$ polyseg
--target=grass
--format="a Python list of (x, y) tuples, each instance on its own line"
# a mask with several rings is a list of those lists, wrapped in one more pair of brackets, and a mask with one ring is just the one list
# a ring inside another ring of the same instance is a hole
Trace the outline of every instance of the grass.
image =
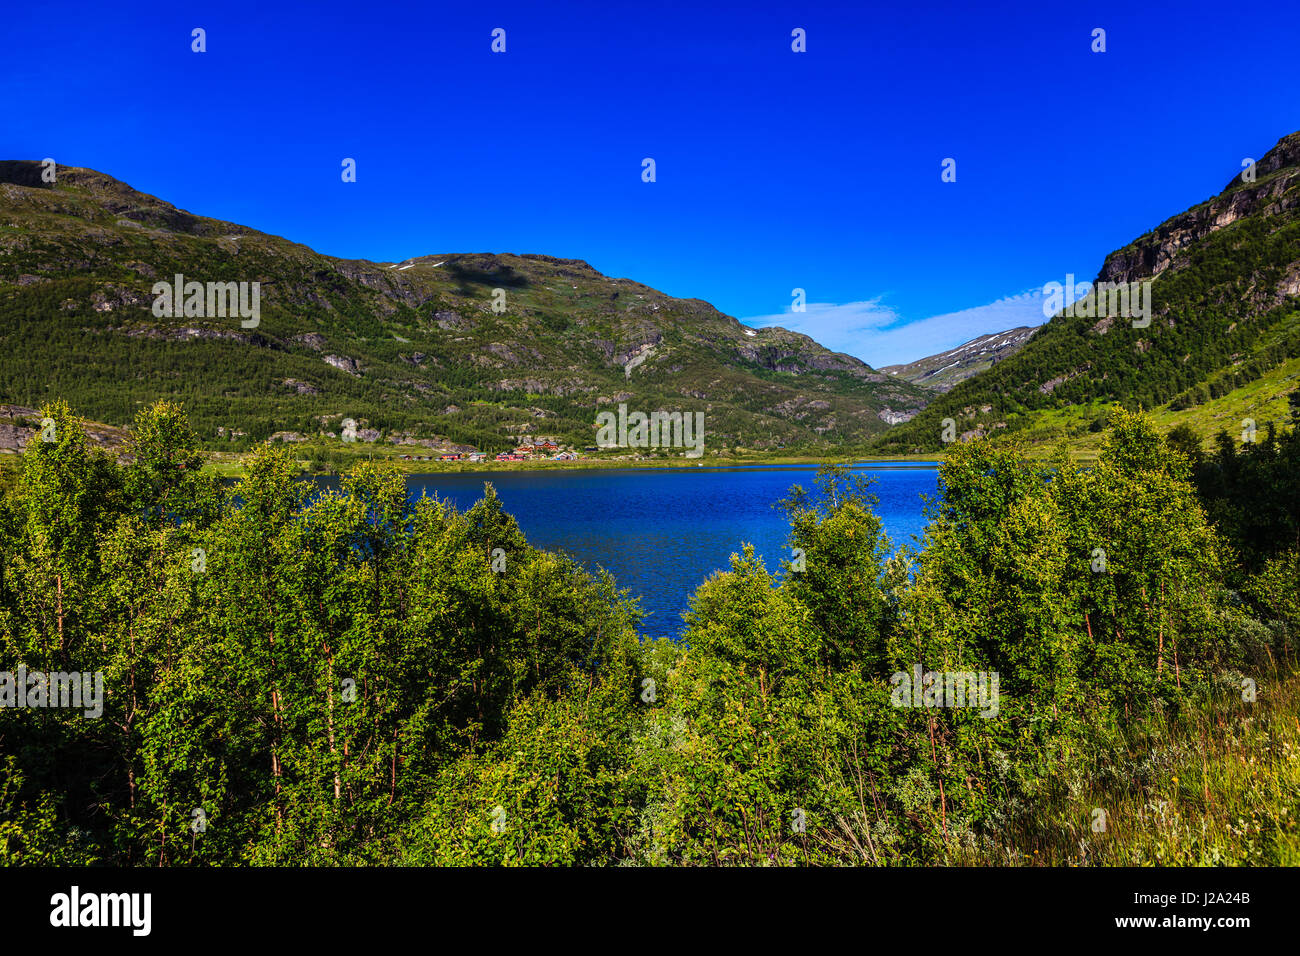
[[(1173, 717), (1155, 716), (1127, 735), (1122, 749), (1101, 748), (1070, 761), (1074, 768), (1045, 783), (1055, 795), (1011, 821), (981, 846), (955, 851), (953, 862), (968, 865), (1117, 866), (1300, 865), (1300, 674), (1260, 684), (1253, 704), (1229, 691)], [(1097, 809), (1105, 811), (1105, 832), (1093, 832), (1093, 820)]]
[[(1167, 404), (1147, 412), (1163, 434), (1179, 425), (1186, 424), (1202, 437), (1202, 447), (1209, 451), (1214, 449), (1214, 435), (1224, 429), (1240, 443), (1243, 419), (1255, 421), (1258, 438), (1263, 439), (1267, 422), (1272, 421), (1280, 425), (1289, 421), (1288, 394), (1300, 386), (1300, 358), (1285, 361), (1258, 378), (1214, 399), (1190, 408), (1174, 411)], [(1099, 455), (1104, 431), (1092, 431), (1090, 425), (1110, 407), (1102, 402), (1034, 412), (1032, 424), (1015, 431), (995, 434), (996, 438), (1013, 436), (1027, 442), (1029, 455), (1045, 458), (1063, 441), (1078, 460), (1091, 461)]]
[(1203, 447), (1210, 448), (1212, 436), (1222, 429), (1240, 440), (1243, 419), (1254, 419), (1260, 438), (1268, 421), (1280, 423), (1288, 421), (1288, 393), (1300, 386), (1300, 357), (1279, 364), (1259, 378), (1206, 403), (1180, 411), (1172, 411), (1166, 406), (1153, 412), (1153, 418), (1162, 432), (1186, 423), (1205, 439)]

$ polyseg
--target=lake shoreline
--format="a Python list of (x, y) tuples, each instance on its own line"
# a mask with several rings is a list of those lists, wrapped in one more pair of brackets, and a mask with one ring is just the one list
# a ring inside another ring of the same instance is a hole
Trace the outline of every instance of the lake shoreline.
[[(874, 465), (882, 466), (915, 464), (938, 465), (945, 459), (942, 453), (862, 457), (855, 455), (804, 457), (797, 456), (765, 457), (722, 457), (702, 461), (589, 459), (558, 461), (544, 459), (509, 462), (487, 461), (475, 463), (466, 462), (408, 461), (391, 455), (355, 456), (354, 462), (372, 460), (385, 462), (406, 476), (429, 474), (517, 473), (523, 471), (584, 471), (648, 469), (686, 471), (746, 467), (817, 467), (825, 464)], [(203, 472), (225, 477), (241, 477), (244, 463), (253, 454), (249, 452), (228, 457), (208, 457), (203, 466)], [(341, 472), (312, 470), (310, 459), (297, 458), (301, 476), (319, 478), (338, 477)]]

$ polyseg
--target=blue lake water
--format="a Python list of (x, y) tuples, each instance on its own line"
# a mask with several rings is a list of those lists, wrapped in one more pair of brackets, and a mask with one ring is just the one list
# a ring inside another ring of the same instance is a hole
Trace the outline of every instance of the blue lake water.
[[(591, 570), (600, 566), (612, 572), (619, 586), (639, 598), (645, 612), (640, 630), (650, 636), (678, 636), (691, 593), (715, 570), (729, 567), (729, 556), (751, 542), (773, 572), (789, 556), (787, 515), (773, 505), (796, 484), (813, 493), (816, 466), (754, 466), (729, 468), (500, 471), (414, 475), (407, 479), (412, 499), (425, 495), (450, 500), (463, 512), (481, 498), (484, 482), (492, 482), (506, 510), (514, 516), (532, 546), (566, 553)], [(869, 463), (854, 469), (875, 479), (870, 491), (880, 499), (876, 509), (895, 548), (921, 534), (925, 525), (921, 495), (934, 496), (937, 491), (937, 469), (930, 463), (885, 464)], [(324, 487), (337, 487), (337, 479), (318, 479)]]

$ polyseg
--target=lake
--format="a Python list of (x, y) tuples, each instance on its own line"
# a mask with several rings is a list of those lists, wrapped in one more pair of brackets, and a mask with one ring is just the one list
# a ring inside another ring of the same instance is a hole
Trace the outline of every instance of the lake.
[[(641, 599), (643, 634), (678, 637), (691, 593), (715, 570), (729, 567), (729, 556), (748, 541), (774, 572), (788, 556), (786, 513), (773, 505), (797, 483), (812, 493), (816, 466), (741, 466), (686, 469), (624, 469), (478, 472), (412, 475), (406, 479), (412, 500), (424, 495), (451, 500), (462, 512), (481, 497), (484, 482), (490, 482), (533, 546), (566, 553), (588, 568), (604, 567), (613, 574), (619, 586)], [(876, 509), (895, 548), (921, 534), (925, 525), (921, 495), (937, 494), (937, 470), (934, 463), (866, 463), (854, 469), (877, 480), (870, 490), (880, 499)], [(338, 479), (315, 479), (321, 487), (338, 488)]]

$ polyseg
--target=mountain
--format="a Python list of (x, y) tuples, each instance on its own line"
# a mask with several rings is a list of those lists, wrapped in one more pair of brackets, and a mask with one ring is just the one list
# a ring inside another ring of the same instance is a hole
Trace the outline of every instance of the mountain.
[[(503, 449), (527, 435), (579, 446), (594, 444), (595, 415), (601, 410), (704, 412), (706, 449), (820, 449), (863, 441), (921, 409), (931, 394), (783, 328), (750, 329), (701, 300), (674, 298), (630, 279), (606, 277), (583, 261), (540, 255), (448, 253), (386, 263), (335, 258), (282, 238), (190, 213), (94, 170), (59, 166), (55, 183), (44, 183), (38, 162), (0, 162), (0, 402), (27, 408), (61, 396), (82, 414), (110, 425), (127, 424), (141, 405), (162, 397), (183, 401), (202, 440), (238, 448), (273, 435), (292, 441), (338, 431), (345, 416), (357, 420), (361, 439)], [(259, 318), (154, 315), (155, 282), (171, 283), (178, 273), (191, 283), (247, 283), (260, 282)]]
[(882, 367), (881, 372), (938, 392), (948, 392), (959, 382), (987, 369), (1016, 353), (1036, 331), (1036, 327), (1019, 327), (1014, 329), (979, 336), (955, 348), (905, 364)]
[(890, 453), (941, 449), (947, 418), (956, 437), (1022, 433), (1031, 440), (1054, 441), (1097, 433), (1111, 402), (1157, 411), (1161, 424), (1187, 423), (1204, 436), (1224, 428), (1236, 434), (1247, 417), (1263, 429), (1267, 422), (1287, 419), (1285, 395), (1300, 382), (1300, 132), (1285, 137), (1256, 164), (1254, 182), (1236, 176), (1219, 194), (1175, 216), (1107, 257), (1096, 280), (1111, 283), (1150, 283), (1149, 317), (1116, 315), (1109, 295), (1057, 313), (1014, 355), (956, 385), (910, 421), (873, 442), (873, 451)]

